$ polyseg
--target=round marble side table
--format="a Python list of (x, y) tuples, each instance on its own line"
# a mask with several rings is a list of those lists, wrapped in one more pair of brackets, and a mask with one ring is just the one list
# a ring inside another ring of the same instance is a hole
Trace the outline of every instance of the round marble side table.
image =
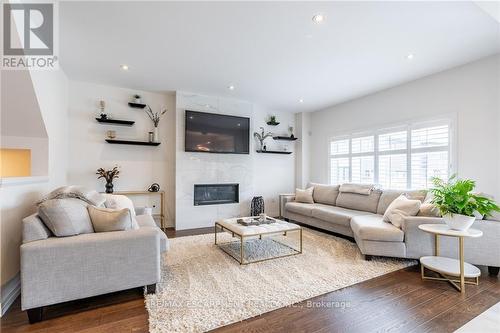
[[(479, 279), (481, 272), (477, 267), (468, 263), (464, 262), (464, 238), (468, 237), (475, 238), (483, 236), (483, 232), (476, 229), (469, 229), (465, 231), (460, 231), (451, 229), (445, 224), (422, 224), (417, 227), (423, 231), (434, 234), (435, 242), (434, 256), (425, 256), (420, 258), (421, 268), (421, 275), (423, 280), (432, 280), (447, 281), (453, 285), (456, 289), (463, 293), (465, 292), (465, 284), (471, 284), (478, 285)], [(457, 237), (459, 241), (459, 260), (455, 259), (439, 256), (439, 236)], [(442, 277), (433, 277), (424, 275), (426, 269), (434, 271)]]

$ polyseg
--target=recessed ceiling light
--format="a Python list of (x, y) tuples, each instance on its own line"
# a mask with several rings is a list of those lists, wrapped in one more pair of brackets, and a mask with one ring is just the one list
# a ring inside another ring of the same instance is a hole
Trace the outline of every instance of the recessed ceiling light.
[(126, 71), (129, 70), (129, 66), (125, 64), (124, 64), (120, 65), (120, 67), (121, 69)]
[(405, 57), (409, 60), (413, 60), (414, 56), (412, 53), (410, 53)]
[(235, 86), (231, 85), (229, 86), (228, 87), (229, 90), (234, 90), (235, 88)]
[(324, 16), (321, 14), (317, 14), (312, 17), (312, 21), (315, 23), (322, 23), (324, 20)]
[(299, 103), (303, 103), (304, 101), (302, 98), (298, 100)]

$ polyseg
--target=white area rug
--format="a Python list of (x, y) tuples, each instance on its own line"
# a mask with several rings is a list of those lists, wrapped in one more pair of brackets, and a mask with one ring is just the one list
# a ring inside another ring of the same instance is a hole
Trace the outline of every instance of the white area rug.
[[(304, 229), (303, 236), (303, 254), (241, 266), (230, 256), (214, 245), (214, 234), (175, 238), (170, 241), (170, 251), (165, 255), (162, 270), (162, 280), (156, 294), (146, 296), (146, 306), (149, 313), (149, 330), (154, 333), (179, 332), (202, 332), (242, 320), (316, 296), (400, 269), (416, 263), (417, 261), (379, 258), (375, 258), (371, 261), (365, 261), (355, 243), (320, 232)], [(218, 236), (220, 240), (229, 240), (229, 234), (224, 234), (225, 239)]]

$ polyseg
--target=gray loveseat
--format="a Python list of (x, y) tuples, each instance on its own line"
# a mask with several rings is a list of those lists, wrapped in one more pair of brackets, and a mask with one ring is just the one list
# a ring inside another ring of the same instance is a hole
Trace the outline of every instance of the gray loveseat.
[[(372, 190), (369, 195), (344, 192), (339, 192), (339, 186), (318, 184), (309, 184), (314, 187), (313, 194), (314, 203), (304, 203), (296, 202), (294, 194), (284, 195), (282, 210), (284, 217), (289, 220), (312, 226), (354, 238), (363, 255), (368, 259), (373, 255), (382, 256), (418, 259), (422, 256), (433, 255), (434, 243), (434, 236), (417, 228), (419, 224), (444, 223), (443, 219), (438, 217), (412, 216), (405, 218), (400, 228), (383, 221), (382, 217), (390, 203), (403, 193), (412, 198), (424, 200), (426, 193), (421, 191)], [(490, 220), (476, 220), (472, 227), (483, 231), (483, 236), (475, 239), (466, 239), (464, 247), (465, 260), (473, 264), (489, 266), (490, 274), (497, 274), (500, 266), (500, 221)], [(458, 258), (458, 242), (456, 238), (446, 237), (441, 237), (440, 247), (441, 255)]]
[(167, 236), (158, 228), (151, 215), (137, 215), (136, 219), (140, 229), (132, 230), (94, 233), (90, 233), (67, 237), (55, 237), (35, 213), (23, 220), (23, 243), (21, 247), (21, 264), (22, 310), (27, 310), (30, 323), (42, 320), (42, 307), (54, 304), (147, 285), (147, 292), (154, 292), (156, 285), (160, 280), (160, 272), (161, 254), (169, 249)]

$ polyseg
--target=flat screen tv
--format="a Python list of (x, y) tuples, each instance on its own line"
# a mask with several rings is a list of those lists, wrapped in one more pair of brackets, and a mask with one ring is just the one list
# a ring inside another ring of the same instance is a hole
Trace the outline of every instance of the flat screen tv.
[(249, 144), (250, 118), (192, 111), (185, 110), (185, 151), (190, 152), (220, 153), (243, 154), (249, 154)]

